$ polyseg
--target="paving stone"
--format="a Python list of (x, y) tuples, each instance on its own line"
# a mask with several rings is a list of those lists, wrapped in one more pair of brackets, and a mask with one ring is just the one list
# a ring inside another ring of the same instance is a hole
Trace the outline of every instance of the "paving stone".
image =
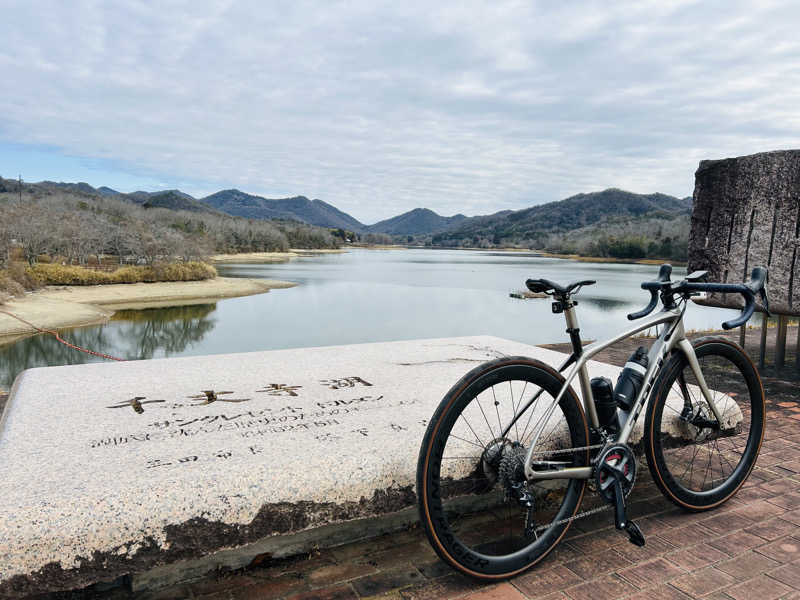
[(302, 591), (308, 588), (304, 579), (289, 575), (271, 580), (259, 580), (256, 584), (243, 587), (232, 587), (229, 591), (231, 600), (267, 600), (280, 598), (291, 593)]
[(629, 596), (627, 600), (690, 600), (691, 597), (674, 587), (668, 584), (664, 584), (649, 588), (636, 594)]
[(637, 589), (617, 576), (613, 575), (602, 578), (595, 579), (581, 585), (565, 590), (565, 594), (574, 600), (610, 600), (628, 595), (636, 591)]
[(759, 600), (774, 600), (784, 595), (793, 591), (791, 588), (775, 580), (763, 575), (761, 575), (742, 583), (726, 588), (725, 593), (735, 600), (751, 600), (755, 598)]
[(566, 543), (581, 554), (590, 554), (605, 550), (618, 543), (615, 532), (611, 534), (587, 534), (568, 540)]
[(525, 600), (525, 597), (518, 590), (508, 583), (504, 583), (499, 585), (493, 586), (466, 596), (465, 599), (472, 600)]
[(746, 529), (745, 531), (763, 538), (768, 541), (772, 541), (790, 534), (800, 533), (797, 525), (781, 518), (774, 518), (767, 521), (762, 521)]
[(664, 583), (681, 575), (685, 574), (685, 570), (677, 566), (671, 562), (663, 558), (658, 558), (648, 562), (640, 563), (634, 566), (619, 570), (618, 573), (623, 579), (641, 589), (653, 585)]
[(677, 547), (684, 547), (694, 545), (708, 540), (714, 537), (714, 533), (699, 524), (695, 523), (684, 527), (676, 527), (664, 532), (659, 536), (669, 543)]
[(373, 565), (350, 562), (340, 564), (321, 567), (308, 574), (307, 578), (310, 584), (314, 586), (323, 586), (346, 581), (378, 572)]
[(518, 576), (514, 581), (514, 585), (527, 596), (530, 598), (538, 598), (547, 594), (563, 590), (571, 586), (582, 583), (583, 580), (578, 575), (561, 565), (544, 570), (535, 569), (529, 574)]
[(293, 594), (286, 597), (286, 600), (357, 600), (357, 595), (351, 587), (346, 585), (340, 585), (301, 592), (297, 594)]
[(437, 558), (436, 560), (430, 562), (418, 564), (415, 565), (420, 572), (428, 579), (434, 579), (451, 574), (454, 572), (453, 568)]
[[(770, 519), (784, 513), (786, 510), (765, 500), (756, 500), (747, 503), (744, 507), (737, 509), (734, 513), (740, 514), (754, 522)], [(745, 529), (749, 525), (744, 525)]]
[(404, 563), (410, 563), (415, 564), (430, 561), (436, 558), (436, 554), (427, 541), (418, 540), (407, 544), (400, 544), (381, 552), (375, 552), (363, 557), (366, 562), (380, 568), (389, 568)]
[(404, 600), (430, 600), (454, 598), (461, 597), (478, 586), (477, 582), (471, 580), (457, 573), (452, 574), (432, 581), (427, 581), (423, 583), (402, 589), (398, 592)]
[(631, 564), (631, 561), (614, 552), (605, 551), (603, 552), (587, 555), (576, 560), (566, 563), (565, 566), (583, 579), (588, 580), (617, 570)]
[(798, 487), (797, 483), (793, 482), (788, 479), (782, 479), (762, 484), (760, 487), (771, 496), (780, 495), (797, 491)]
[(710, 541), (709, 545), (722, 551), (732, 557), (743, 553), (750, 549), (764, 544), (764, 539), (744, 531), (739, 531)]
[(799, 527), (800, 527), (800, 510), (791, 510), (781, 515), (781, 518), (787, 521), (791, 522)]
[(715, 565), (716, 568), (732, 576), (738, 581), (749, 579), (769, 570), (779, 565), (777, 561), (752, 551), (750, 551), (730, 560), (720, 562)]
[(374, 596), (397, 589), (420, 583), (423, 581), (423, 576), (417, 569), (409, 565), (410, 566), (402, 567), (384, 571), (352, 581), (351, 585), (360, 596)]
[(734, 583), (735, 579), (729, 575), (712, 567), (709, 567), (704, 569), (696, 571), (690, 574), (681, 576), (672, 581), (671, 585), (686, 593), (691, 596), (701, 596)]
[(780, 507), (787, 509), (794, 509), (800, 507), (800, 493), (792, 492), (793, 493), (782, 494), (768, 498), (767, 501)]
[(667, 553), (665, 557), (669, 560), (687, 571), (695, 571), (714, 563), (729, 558), (729, 555), (721, 551), (706, 544), (700, 544), (674, 552)]
[(780, 467), (784, 469), (793, 473), (800, 473), (800, 460), (794, 460), (788, 461), (784, 460), (780, 460), (775, 464), (780, 464)]
[(614, 552), (632, 562), (637, 562), (651, 559), (675, 550), (675, 546), (667, 542), (657, 535), (646, 535), (646, 545), (642, 547), (637, 546), (627, 541), (622, 542), (616, 545), (612, 548)]
[(742, 512), (736, 512), (732, 511), (714, 516), (701, 522), (703, 527), (709, 530), (714, 534), (721, 535), (735, 530), (744, 528), (752, 524), (754, 520)]
[(775, 541), (769, 544), (762, 546), (756, 550), (759, 553), (775, 560), (780, 563), (786, 563), (800, 559), (800, 540), (793, 537), (786, 537)]
[(793, 588), (800, 590), (800, 561), (796, 561), (781, 566), (767, 572), (768, 576), (773, 578)]

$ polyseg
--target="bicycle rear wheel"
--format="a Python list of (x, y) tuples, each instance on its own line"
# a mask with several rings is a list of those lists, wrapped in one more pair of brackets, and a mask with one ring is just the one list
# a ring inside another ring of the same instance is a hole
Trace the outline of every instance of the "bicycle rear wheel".
[[(417, 488), (421, 523), (434, 549), (443, 560), (465, 574), (482, 579), (498, 579), (514, 575), (541, 560), (563, 536), (580, 504), (587, 480), (553, 479), (525, 482), (523, 466), (524, 457), (538, 430), (542, 432), (534, 448), (536, 464), (540, 470), (589, 464), (588, 450), (570, 450), (587, 447), (589, 438), (587, 423), (581, 407), (572, 390), (568, 389), (551, 414), (545, 414), (564, 383), (563, 377), (544, 363), (524, 357), (509, 357), (489, 362), (470, 371), (445, 396), (430, 422), (421, 447), (417, 475)], [(524, 508), (511, 489), (516, 484), (534, 500), (531, 510)], [(524, 408), (535, 397), (529, 408)]]
[(708, 510), (723, 503), (733, 496), (749, 475), (755, 463), (763, 439), (765, 407), (763, 389), (755, 366), (739, 346), (725, 338), (703, 338), (693, 343), (701, 371), (722, 419), (721, 426), (705, 401), (694, 374), (682, 352), (675, 352), (665, 365), (648, 407), (645, 422), (646, 441), (645, 450), (651, 474), (664, 495), (680, 507), (692, 511)]

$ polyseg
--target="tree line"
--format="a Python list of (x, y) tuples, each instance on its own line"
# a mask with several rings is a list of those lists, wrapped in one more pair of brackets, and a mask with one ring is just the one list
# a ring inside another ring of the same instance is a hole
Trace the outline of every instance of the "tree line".
[(108, 197), (38, 189), (27, 185), (21, 193), (0, 193), (0, 267), (19, 255), (32, 266), (42, 257), (74, 265), (87, 265), (95, 256), (112, 255), (122, 264), (138, 264), (151, 265), (158, 261), (183, 261), (202, 260), (214, 253), (269, 252), (284, 252), (291, 247), (317, 249), (338, 247), (341, 239), (331, 234), (329, 230), (292, 221), (262, 221), (216, 214), (143, 207), (129, 201)]

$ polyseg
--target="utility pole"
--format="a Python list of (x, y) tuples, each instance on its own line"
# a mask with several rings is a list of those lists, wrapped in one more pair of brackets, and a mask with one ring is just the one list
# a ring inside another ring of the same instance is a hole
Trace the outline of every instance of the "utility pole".
[(20, 205), (22, 202), (22, 183), (21, 172), (18, 177), (19, 187), (19, 199)]

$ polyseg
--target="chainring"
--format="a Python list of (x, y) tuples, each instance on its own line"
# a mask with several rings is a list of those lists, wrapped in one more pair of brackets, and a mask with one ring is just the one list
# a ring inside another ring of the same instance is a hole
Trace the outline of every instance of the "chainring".
[(624, 497), (628, 496), (634, 486), (637, 470), (635, 457), (630, 447), (624, 444), (612, 444), (601, 451), (598, 455), (595, 468), (595, 482), (598, 494), (608, 502), (614, 502), (614, 472), (621, 474), (620, 481)]

